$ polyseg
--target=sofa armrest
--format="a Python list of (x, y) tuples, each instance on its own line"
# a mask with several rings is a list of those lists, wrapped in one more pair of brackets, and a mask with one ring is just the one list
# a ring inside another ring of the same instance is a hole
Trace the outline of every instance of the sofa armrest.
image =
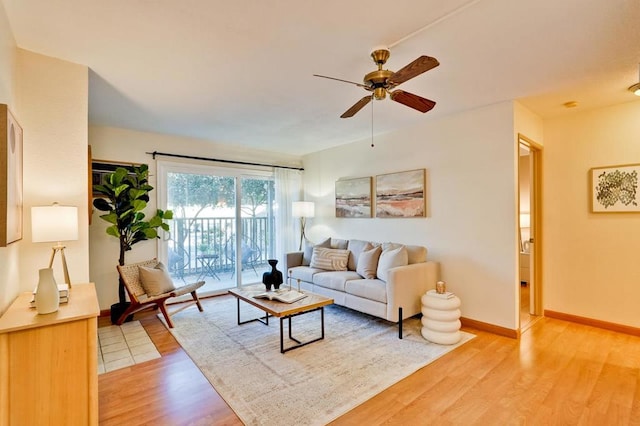
[(289, 276), (288, 275), (288, 270), (290, 268), (298, 266), (302, 266), (303, 256), (304, 252), (303, 251), (299, 251), (297, 252), (291, 252), (286, 254), (286, 269), (287, 273), (285, 275)]
[(403, 318), (408, 318), (421, 312), (421, 296), (431, 289), (435, 289), (436, 283), (439, 279), (440, 273), (440, 263), (433, 261), (428, 261), (389, 269), (388, 273), (387, 288), (387, 320), (394, 322), (398, 322), (398, 308), (403, 307)]

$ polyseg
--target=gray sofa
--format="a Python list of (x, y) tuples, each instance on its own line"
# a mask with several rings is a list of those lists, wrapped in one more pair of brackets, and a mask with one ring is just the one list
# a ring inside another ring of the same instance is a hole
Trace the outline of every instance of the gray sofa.
[(398, 322), (400, 337), (402, 336), (402, 320), (415, 315), (421, 312), (421, 296), (434, 287), (439, 278), (439, 263), (427, 260), (427, 250), (424, 246), (405, 245), (394, 243), (379, 243), (354, 239), (348, 240), (330, 238), (318, 244), (306, 246), (305, 251), (287, 253), (287, 277), (294, 289), (299, 284), (301, 289), (333, 298), (335, 304), (343, 306), (393, 322)]

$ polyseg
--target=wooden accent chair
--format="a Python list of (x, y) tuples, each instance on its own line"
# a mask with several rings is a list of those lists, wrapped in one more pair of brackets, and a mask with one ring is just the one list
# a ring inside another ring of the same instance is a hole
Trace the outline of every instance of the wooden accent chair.
[[(200, 312), (203, 312), (196, 290), (204, 285), (205, 281), (199, 281), (195, 283), (178, 286), (172, 291), (153, 296), (147, 296), (145, 290), (142, 285), (138, 267), (141, 266), (150, 268), (154, 268), (158, 263), (157, 259), (152, 259), (146, 261), (124, 265), (117, 265), (117, 269), (127, 291), (131, 304), (119, 318), (116, 324), (121, 325), (129, 315), (151, 307), (156, 307), (160, 309), (169, 327), (173, 329), (174, 325), (170, 317), (176, 313), (194, 304), (196, 304)], [(169, 313), (166, 306), (167, 299), (183, 295), (191, 292), (193, 301)]]

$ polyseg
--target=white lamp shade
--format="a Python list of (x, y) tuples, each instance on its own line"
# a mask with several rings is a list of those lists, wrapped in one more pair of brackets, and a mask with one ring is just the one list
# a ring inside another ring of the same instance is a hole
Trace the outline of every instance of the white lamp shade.
[(35, 206), (31, 208), (32, 242), (51, 242), (70, 241), (78, 239), (78, 209), (74, 206), (61, 206), (56, 203), (50, 206)]
[(315, 210), (315, 206), (313, 202), (305, 201), (296, 201), (292, 203), (292, 217), (302, 217), (307, 218), (314, 217)]
[(530, 214), (528, 213), (524, 213), (520, 214), (520, 227), (523, 228), (529, 228), (530, 226)]

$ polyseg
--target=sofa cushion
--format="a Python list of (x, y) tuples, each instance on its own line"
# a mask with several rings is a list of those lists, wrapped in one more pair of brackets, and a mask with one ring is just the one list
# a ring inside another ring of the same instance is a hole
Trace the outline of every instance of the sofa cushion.
[(380, 245), (361, 252), (358, 258), (357, 264), (356, 271), (359, 275), (366, 279), (375, 279), (376, 277), (378, 263), (381, 252), (382, 251)]
[(360, 279), (356, 280), (350, 280), (345, 283), (345, 289), (346, 293), (356, 296), (383, 303), (387, 303), (386, 283), (378, 279)]
[(422, 263), (427, 261), (427, 248), (422, 246), (414, 245), (405, 245), (408, 253), (408, 264)]
[(348, 271), (325, 271), (314, 274), (313, 279), (313, 284), (317, 286), (345, 292), (345, 283), (350, 280), (360, 279), (360, 276), (354, 271)]
[(370, 242), (361, 240), (354, 239), (348, 241), (347, 249), (350, 251), (349, 257), (348, 268), (350, 270), (355, 271), (357, 267), (358, 258), (363, 251), (373, 248), (373, 246)]
[(163, 263), (160, 262), (153, 268), (141, 266), (138, 267), (141, 284), (148, 297), (159, 295), (176, 289), (173, 282)]
[(306, 241), (305, 245), (302, 262), (302, 266), (309, 266), (311, 261), (312, 256), (314, 247), (322, 247), (331, 248), (331, 238), (327, 238), (327, 239), (315, 245)]
[(349, 252), (348, 250), (324, 248), (320, 247), (314, 247), (310, 265), (310, 267), (333, 271), (343, 271), (347, 270), (347, 267)]
[(427, 255), (427, 251), (426, 247), (415, 245), (405, 245), (397, 243), (386, 242), (382, 244), (383, 251), (393, 249), (404, 246), (407, 250), (408, 256), (408, 264), (412, 264), (426, 262)]
[(398, 246), (400, 247), (384, 249), (380, 255), (376, 274), (378, 278), (386, 282), (389, 269), (400, 266), (404, 266), (408, 264), (408, 253), (406, 247), (402, 246)]
[(348, 247), (348, 242), (350, 241), (343, 239), (331, 238), (330, 241), (331, 239), (330, 247), (336, 249), (341, 249), (346, 250)]
[(312, 268), (308, 266), (299, 266), (295, 267), (289, 269), (289, 277), (295, 280), (297, 279), (311, 283), (312, 283), (314, 274), (325, 271), (321, 269)]

